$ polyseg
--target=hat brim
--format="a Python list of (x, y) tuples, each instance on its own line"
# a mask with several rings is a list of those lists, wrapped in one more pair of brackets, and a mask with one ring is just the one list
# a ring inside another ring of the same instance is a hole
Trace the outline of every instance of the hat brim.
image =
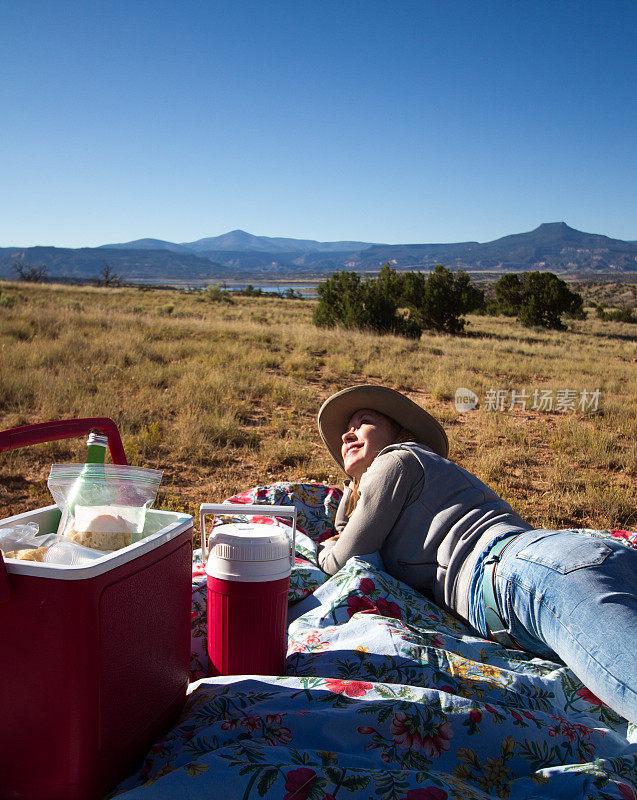
[(342, 436), (350, 419), (355, 412), (362, 409), (369, 409), (377, 411), (391, 418), (414, 435), (416, 441), (428, 446), (436, 453), (446, 458), (449, 448), (446, 433), (438, 421), (418, 405), (401, 393), (387, 387), (367, 384), (347, 388), (336, 393), (324, 402), (318, 414), (318, 426), (320, 434), (332, 457), (344, 472), (344, 465), (341, 452)]

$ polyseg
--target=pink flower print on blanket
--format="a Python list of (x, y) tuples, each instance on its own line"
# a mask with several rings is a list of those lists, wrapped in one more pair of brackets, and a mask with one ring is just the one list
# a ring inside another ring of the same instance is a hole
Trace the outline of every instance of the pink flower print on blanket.
[(240, 504), (293, 505), (297, 511), (297, 528), (315, 543), (334, 535), (333, 523), (343, 491), (333, 486), (314, 483), (301, 483), (279, 482), (267, 486), (255, 487), (229, 498), (226, 502)]
[(314, 630), (296, 640), (290, 637), (288, 649), (288, 656), (297, 653), (317, 653), (325, 651), (329, 649), (330, 645), (329, 641), (323, 639), (321, 635), (318, 631)]
[(603, 702), (586, 687), (583, 686), (575, 693), (580, 697), (591, 705), (597, 707), (604, 705)]
[(285, 785), (287, 791), (282, 800), (305, 800), (309, 797), (310, 791), (318, 776), (314, 770), (305, 767), (301, 767), (287, 773)]
[(341, 694), (354, 698), (363, 696), (373, 688), (372, 684), (364, 681), (326, 678), (326, 682), (327, 688), (334, 693)]
[(438, 787), (431, 787), (427, 788), (416, 788), (408, 791), (405, 800), (447, 800), (449, 796), (446, 791)]
[(382, 596), (378, 596), (374, 599), (370, 596), (378, 593), (376, 589), (376, 585), (372, 579), (368, 578), (362, 578), (357, 589), (362, 592), (363, 596), (354, 595), (347, 598), (347, 612), (350, 618), (356, 613), (371, 614), (394, 618), (402, 620), (402, 613), (400, 608), (397, 603)]
[(401, 749), (421, 749), (430, 757), (439, 757), (443, 750), (449, 750), (450, 742), (453, 737), (453, 733), (450, 722), (445, 722), (437, 726), (424, 726), (421, 719), (410, 716), (398, 710), (394, 715), (390, 728), (394, 740)]

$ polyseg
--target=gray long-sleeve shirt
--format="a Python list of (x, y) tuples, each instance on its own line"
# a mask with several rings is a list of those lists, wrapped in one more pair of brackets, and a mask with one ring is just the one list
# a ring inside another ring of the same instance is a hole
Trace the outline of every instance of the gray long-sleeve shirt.
[(379, 551), (389, 573), (415, 588), (433, 597), (438, 604), (468, 622), (468, 594), (474, 566), (479, 555), (497, 535), (515, 530), (527, 530), (533, 528), (487, 486), (470, 473), (418, 443), (405, 443), (390, 446), (381, 451), (361, 478), (357, 506), (348, 519), (346, 512), (352, 486), (347, 486), (337, 513), (335, 525), (340, 534), (338, 541), (326, 543), (319, 551), (319, 564), (326, 573), (333, 574), (351, 557)]

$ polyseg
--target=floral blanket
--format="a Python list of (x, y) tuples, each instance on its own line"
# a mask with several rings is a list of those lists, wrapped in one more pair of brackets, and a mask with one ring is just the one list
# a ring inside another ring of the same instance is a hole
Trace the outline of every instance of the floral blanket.
[[(284, 677), (240, 676), (194, 680), (182, 717), (172, 731), (152, 748), (140, 770), (121, 784), (113, 795), (123, 800), (177, 798), (239, 800), (429, 800), (505, 798), (522, 799), (571, 798), (633, 800), (637, 797), (637, 726), (630, 726), (596, 698), (563, 664), (546, 661), (483, 639), (414, 590), (385, 573), (378, 555), (353, 559), (336, 575), (328, 579), (316, 566), (316, 542), (332, 534), (332, 520), (341, 493), (323, 485), (274, 484), (231, 498), (232, 502), (295, 504), (298, 512), (297, 558), (290, 589), (289, 646)], [(205, 673), (205, 594), (200, 562), (195, 561), (193, 572), (193, 678)], [(637, 546), (637, 534), (595, 530), (594, 536), (620, 536), (627, 546)]]

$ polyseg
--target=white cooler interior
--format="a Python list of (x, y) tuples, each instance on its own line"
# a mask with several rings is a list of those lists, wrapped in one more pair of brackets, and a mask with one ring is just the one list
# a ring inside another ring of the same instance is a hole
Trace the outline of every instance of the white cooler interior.
[[(142, 538), (126, 547), (105, 555), (89, 565), (69, 566), (15, 560), (10, 558), (4, 561), (9, 574), (23, 574), (65, 580), (74, 580), (90, 578), (128, 562), (173, 539), (193, 524), (192, 516), (179, 513), (149, 509), (146, 514)], [(0, 520), (0, 529), (30, 522), (38, 523), (39, 528), (38, 534), (56, 533), (58, 514), (58, 506), (52, 505)]]

